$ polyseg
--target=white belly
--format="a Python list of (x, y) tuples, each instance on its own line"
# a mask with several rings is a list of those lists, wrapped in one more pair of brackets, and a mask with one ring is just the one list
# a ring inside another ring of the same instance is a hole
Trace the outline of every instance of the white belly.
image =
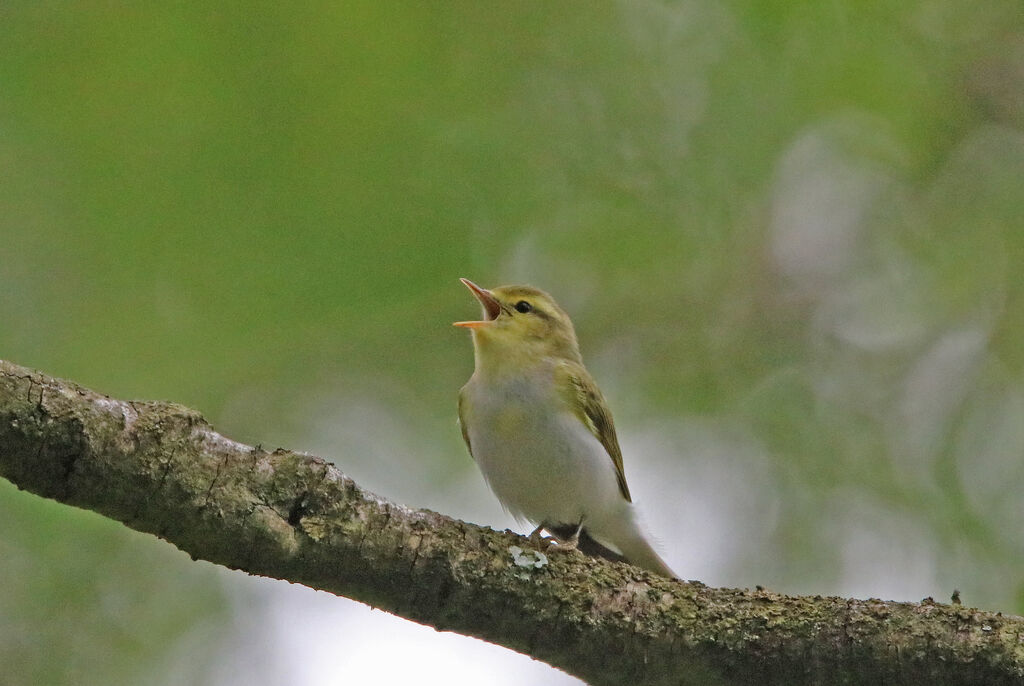
[(588, 525), (600, 530), (607, 517), (621, 517), (630, 506), (620, 492), (613, 463), (602, 445), (556, 395), (550, 383), (540, 383), (534, 378), (532, 382), (522, 379), (496, 384), (471, 383), (467, 386), (469, 411), (464, 413), (473, 454), (488, 484), (505, 507), (515, 516), (535, 523), (576, 524), (585, 518)]

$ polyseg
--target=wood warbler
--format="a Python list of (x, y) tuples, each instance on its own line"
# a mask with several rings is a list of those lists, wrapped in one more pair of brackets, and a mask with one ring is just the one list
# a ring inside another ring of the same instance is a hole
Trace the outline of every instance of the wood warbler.
[(583, 364), (571, 319), (546, 292), (527, 286), (504, 286), (487, 291), (466, 279), (461, 279), (483, 306), (483, 320), (454, 323), (471, 330), (475, 354), (475, 370), (459, 394), (459, 420), (464, 440), (493, 492), (514, 517), (535, 523), (534, 539), (545, 529), (563, 545), (576, 546), (588, 553), (625, 561), (670, 578), (675, 576), (646, 539), (630, 496), (612, 417), (603, 396)]

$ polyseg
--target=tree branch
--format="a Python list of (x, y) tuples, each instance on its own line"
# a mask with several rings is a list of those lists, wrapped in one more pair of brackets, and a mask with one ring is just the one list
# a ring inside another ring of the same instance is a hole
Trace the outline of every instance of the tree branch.
[(709, 588), (699, 583), (670, 581), (626, 565), (555, 551), (537, 557), (526, 539), (389, 502), (365, 491), (323, 459), (280, 449), (270, 452), (237, 443), (218, 434), (193, 410), (169, 403), (120, 401), (0, 360), (0, 476), (33, 493), (101, 513), (139, 531), (157, 535), (191, 555), (234, 569), (295, 582), (364, 602), (423, 624), (485, 639), (540, 659), (594, 684), (1019, 684), (1024, 677), (1024, 620), (955, 606), (814, 597), (789, 597), (771, 592)]

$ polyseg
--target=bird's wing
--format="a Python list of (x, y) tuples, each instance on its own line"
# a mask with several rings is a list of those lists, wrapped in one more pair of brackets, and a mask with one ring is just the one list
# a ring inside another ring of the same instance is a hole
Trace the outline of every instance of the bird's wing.
[(473, 457), (471, 444), (465, 419), (464, 410), (464, 404), (465, 388), (461, 388), (458, 397), (458, 422), (461, 430), (462, 436), (465, 442), (468, 451), (471, 457)]
[(631, 498), (624, 474), (623, 461), (611, 414), (599, 389), (587, 370), (580, 363), (565, 361), (560, 363), (556, 370), (558, 387), (566, 390), (567, 395), (566, 400), (574, 413), (587, 427), (604, 447), (614, 466), (620, 491), (626, 500), (631, 502)]

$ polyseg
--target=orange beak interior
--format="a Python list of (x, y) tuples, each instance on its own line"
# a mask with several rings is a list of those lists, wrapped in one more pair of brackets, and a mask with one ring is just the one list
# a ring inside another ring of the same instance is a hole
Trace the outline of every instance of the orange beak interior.
[(490, 291), (484, 289), (467, 279), (461, 277), (460, 281), (469, 289), (482, 305), (484, 316), (484, 320), (454, 322), (454, 326), (473, 329), (483, 327), (498, 317), (501, 311), (500, 303), (496, 300)]

